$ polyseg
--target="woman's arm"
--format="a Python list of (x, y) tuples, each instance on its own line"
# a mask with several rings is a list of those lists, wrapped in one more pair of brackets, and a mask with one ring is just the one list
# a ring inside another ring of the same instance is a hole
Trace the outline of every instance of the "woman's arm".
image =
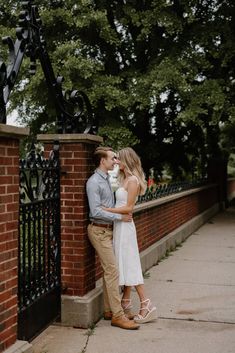
[(127, 191), (128, 195), (127, 200), (127, 204), (124, 206), (119, 207), (115, 208), (107, 208), (103, 207), (103, 209), (109, 212), (123, 214), (128, 214), (133, 212), (133, 209), (135, 205), (139, 189), (139, 186), (136, 179), (134, 178), (130, 178), (127, 185)]

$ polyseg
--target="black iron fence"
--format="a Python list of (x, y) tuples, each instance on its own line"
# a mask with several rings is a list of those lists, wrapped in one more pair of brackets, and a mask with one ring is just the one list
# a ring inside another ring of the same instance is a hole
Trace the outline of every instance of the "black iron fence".
[(184, 181), (172, 183), (161, 184), (157, 184), (152, 186), (148, 188), (146, 192), (143, 196), (139, 196), (137, 203), (138, 204), (153, 200), (170, 195), (201, 186), (202, 186), (208, 183), (207, 179), (196, 179), (198, 180), (188, 181)]
[(60, 314), (60, 207), (60, 173), (58, 145), (54, 144), (54, 149), (51, 153), (49, 159), (44, 159), (41, 154), (35, 152), (34, 145), (25, 159), (20, 160), (20, 203), (19, 226), (19, 232), (18, 301), (18, 307), (19, 311), (18, 320), (18, 338), (29, 340), (46, 325)]

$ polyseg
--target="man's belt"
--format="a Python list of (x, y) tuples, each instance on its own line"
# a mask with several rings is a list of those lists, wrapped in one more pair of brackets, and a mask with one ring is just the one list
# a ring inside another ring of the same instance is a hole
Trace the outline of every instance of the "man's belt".
[(91, 225), (104, 228), (112, 230), (113, 229), (113, 225), (111, 224), (105, 224), (93, 222), (91, 222)]

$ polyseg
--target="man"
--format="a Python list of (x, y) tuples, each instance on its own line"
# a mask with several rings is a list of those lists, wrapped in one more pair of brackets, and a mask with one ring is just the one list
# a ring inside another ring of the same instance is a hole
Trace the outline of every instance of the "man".
[(121, 301), (119, 293), (119, 276), (113, 249), (112, 238), (113, 220), (131, 221), (132, 217), (131, 215), (121, 215), (104, 211), (101, 207), (114, 207), (114, 197), (109, 179), (108, 171), (113, 169), (116, 162), (115, 154), (111, 148), (107, 147), (98, 147), (95, 151), (94, 155), (96, 167), (95, 173), (88, 179), (86, 187), (90, 211), (89, 217), (91, 222), (88, 227), (88, 236), (99, 257), (103, 271), (103, 284), (104, 306), (104, 319), (111, 319), (111, 325), (126, 329), (136, 330), (140, 327), (135, 322), (128, 319), (125, 315), (121, 305)]

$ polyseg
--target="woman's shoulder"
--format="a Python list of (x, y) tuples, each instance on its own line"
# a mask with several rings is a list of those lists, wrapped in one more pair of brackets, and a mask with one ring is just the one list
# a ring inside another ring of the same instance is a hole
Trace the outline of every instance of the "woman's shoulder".
[(139, 180), (137, 176), (133, 175), (132, 174), (129, 178), (128, 176), (128, 182), (134, 182), (138, 184), (139, 186)]

